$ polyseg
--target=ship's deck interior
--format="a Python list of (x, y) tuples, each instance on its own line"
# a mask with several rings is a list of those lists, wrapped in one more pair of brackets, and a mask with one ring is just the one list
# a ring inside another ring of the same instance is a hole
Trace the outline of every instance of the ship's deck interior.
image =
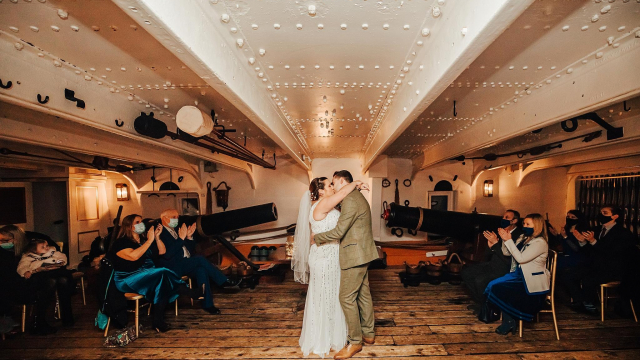
[[(76, 325), (43, 337), (29, 334), (34, 309), (25, 306), (26, 332), (12, 325), (0, 342), (0, 359), (154, 358), (267, 359), (303, 358), (298, 342), (303, 318), (306, 287), (294, 281), (289, 267), (293, 224), (297, 222), (300, 200), (312, 180), (346, 169), (370, 188), (363, 193), (371, 208), (373, 237), (387, 268), (370, 270), (377, 334), (376, 343), (355, 356), (360, 358), (417, 359), (429, 357), (493, 359), (640, 359), (640, 326), (629, 313), (627, 296), (613, 288), (602, 318), (570, 310), (571, 299), (561, 287), (555, 292), (559, 341), (550, 314), (541, 314), (539, 322), (525, 323), (522, 337), (495, 335), (496, 323), (484, 324), (466, 307), (473, 302), (459, 278), (413, 282), (404, 275), (413, 266), (426, 273), (425, 262), (449, 261), (455, 251), (469, 265), (479, 262), (488, 244), (476, 222), (456, 222), (456, 216), (485, 215), (499, 220), (507, 209), (540, 214), (556, 229), (564, 227), (568, 210), (579, 209), (593, 228), (604, 205), (620, 206), (624, 215), (619, 223), (639, 239), (640, 223), (640, 0), (355, 0), (330, 2), (321, 0), (0, 0), (0, 228), (9, 225), (50, 237), (68, 258), (68, 268), (84, 272), (86, 306), (79, 289), (72, 299)], [(152, 331), (145, 309), (140, 317), (143, 327), (139, 339), (123, 348), (105, 348), (103, 332), (95, 327), (100, 253), (93, 248), (96, 238), (110, 239), (110, 227), (131, 213), (155, 220), (167, 208), (177, 209), (180, 216), (209, 216), (207, 234), (198, 223), (198, 252), (232, 275), (242, 277), (243, 260), (268, 268), (259, 281), (234, 289), (218, 289), (214, 298), (223, 315), (212, 316), (181, 296), (178, 317), (167, 311), (166, 319), (173, 329), (163, 334)], [(453, 214), (445, 224), (394, 218), (398, 207), (410, 211), (441, 211)], [(221, 220), (224, 213), (266, 204), (272, 213)], [(19, 324), (22, 306), (0, 309)], [(48, 310), (51, 323), (60, 328), (53, 305)]]
[[(370, 279), (375, 308), (377, 332), (375, 345), (367, 347), (354, 358), (381, 359), (509, 359), (636, 359), (638, 354), (638, 340), (640, 328), (633, 320), (620, 318), (608, 313), (605, 322), (587, 315), (574, 313), (563, 305), (557, 309), (561, 340), (557, 342), (550, 314), (540, 314), (540, 322), (525, 325), (522, 338), (515, 336), (501, 336), (494, 333), (495, 325), (480, 323), (465, 307), (471, 303), (462, 286), (446, 284), (421, 286), (416, 288), (404, 288), (397, 277), (400, 269), (391, 268), (383, 270), (371, 270)], [(91, 298), (86, 306), (82, 305), (80, 297), (76, 297), (79, 315), (77, 328), (63, 330), (46, 338), (30, 336), (4, 341), (2, 345), (2, 358), (93, 359), (120, 359), (143, 358), (168, 359), (302, 359), (298, 344), (303, 312), (297, 310), (299, 305), (304, 303), (305, 287), (288, 278), (283, 283), (260, 285), (254, 290), (233, 291), (219, 295), (219, 305), (223, 312), (221, 316), (204, 315), (200, 309), (192, 308), (187, 299), (181, 299), (178, 317), (170, 313), (167, 317), (173, 328), (170, 332), (159, 334), (150, 333), (148, 317), (141, 314), (143, 329), (140, 338), (124, 348), (104, 348), (102, 333), (90, 323), (95, 315), (95, 301)]]

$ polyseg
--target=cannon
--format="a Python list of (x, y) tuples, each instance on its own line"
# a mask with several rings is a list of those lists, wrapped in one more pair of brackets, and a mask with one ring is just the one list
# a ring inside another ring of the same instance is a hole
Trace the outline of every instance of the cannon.
[(277, 220), (278, 216), (276, 205), (273, 203), (269, 203), (260, 205), (217, 213), (208, 215), (190, 216), (179, 216), (179, 227), (184, 223), (191, 226), (195, 221), (197, 228), (195, 236), (196, 240), (203, 240), (212, 238), (219, 242), (241, 261), (244, 261), (255, 269), (260, 268), (242, 254), (228, 241), (220, 234), (230, 231), (266, 223)]
[(419, 231), (451, 237), (462, 242), (473, 242), (474, 251), (471, 257), (474, 260), (479, 257), (485, 245), (481, 239), (485, 239), (482, 234), (485, 230), (494, 231), (500, 227), (501, 217), (493, 215), (481, 214), (476, 212), (468, 213), (449, 211), (443, 211), (414, 207), (403, 206), (391, 203), (389, 209), (385, 210), (383, 217), (386, 222), (386, 226), (390, 228), (404, 228), (415, 231)]
[(278, 219), (277, 209), (275, 203), (269, 203), (260, 205), (206, 215), (192, 216), (180, 216), (179, 219), (180, 224), (185, 223), (189, 225), (195, 222), (197, 225), (197, 234), (203, 237), (208, 237), (217, 235), (234, 230), (262, 224), (273, 221)]

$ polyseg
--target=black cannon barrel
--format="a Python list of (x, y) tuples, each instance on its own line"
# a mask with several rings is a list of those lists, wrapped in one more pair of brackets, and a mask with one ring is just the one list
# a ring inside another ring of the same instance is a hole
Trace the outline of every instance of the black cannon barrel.
[(180, 223), (192, 224), (193, 222), (197, 222), (197, 233), (204, 237), (216, 235), (226, 232), (274, 221), (278, 219), (277, 209), (275, 203), (269, 203), (260, 205), (206, 215), (194, 216), (179, 216)]
[(387, 222), (386, 227), (404, 228), (452, 237), (460, 239), (469, 239), (473, 238), (480, 233), (486, 230), (496, 231), (500, 224), (501, 217), (499, 216), (476, 213), (468, 213), (449, 211), (443, 211), (427, 209), (416, 207), (408, 207), (399, 205), (392, 203), (389, 211), (385, 212), (384, 218)]

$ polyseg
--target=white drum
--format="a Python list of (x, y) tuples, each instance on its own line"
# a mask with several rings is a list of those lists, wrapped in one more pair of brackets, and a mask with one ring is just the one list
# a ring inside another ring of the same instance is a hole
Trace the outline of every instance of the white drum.
[(212, 118), (207, 114), (202, 111), (195, 106), (183, 106), (178, 112), (176, 116), (176, 122), (179, 129), (195, 137), (201, 137), (210, 134), (213, 129), (214, 124)]

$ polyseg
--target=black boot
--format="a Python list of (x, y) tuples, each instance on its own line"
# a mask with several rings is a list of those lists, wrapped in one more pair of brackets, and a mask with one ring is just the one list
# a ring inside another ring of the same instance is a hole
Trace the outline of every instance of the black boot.
[(170, 329), (169, 325), (164, 321), (164, 315), (165, 311), (168, 301), (162, 300), (154, 305), (153, 308), (153, 316), (152, 325), (154, 329), (158, 332), (165, 332)]
[(30, 330), (30, 334), (34, 335), (38, 335), (42, 336), (56, 333), (57, 329), (49, 325), (45, 320), (44, 316), (40, 316), (40, 318), (37, 314), (34, 318), (33, 324)]
[(242, 283), (243, 279), (242, 277), (239, 277), (235, 278), (229, 278), (220, 286), (225, 287), (237, 287)]
[(510, 331), (514, 334), (516, 334), (517, 327), (516, 326), (516, 321), (509, 315), (505, 312), (503, 310), (502, 315), (502, 324), (494, 331), (497, 333), (501, 335), (507, 335)]
[(210, 306), (212, 307), (204, 308), (202, 309), (206, 311), (210, 314), (215, 315), (220, 315), (221, 313), (220, 309), (214, 306)]

